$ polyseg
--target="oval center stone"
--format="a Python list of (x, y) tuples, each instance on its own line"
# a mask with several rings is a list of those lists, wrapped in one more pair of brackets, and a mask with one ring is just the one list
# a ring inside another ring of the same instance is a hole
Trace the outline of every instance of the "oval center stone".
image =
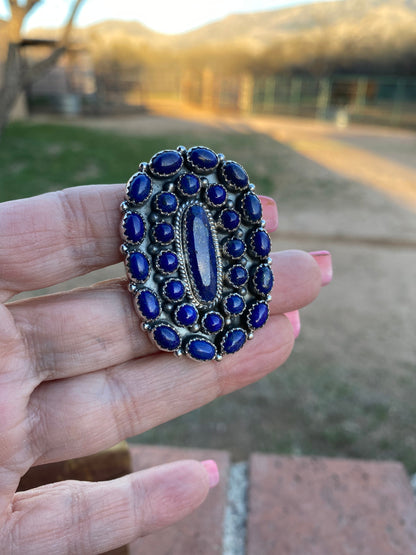
[(218, 290), (221, 284), (218, 274), (217, 259), (217, 255), (213, 235), (214, 231), (204, 207), (198, 204), (193, 204), (187, 208), (183, 215), (182, 223), (183, 237), (182, 245), (186, 262), (186, 268), (188, 280), (194, 295), (201, 303), (210, 303), (216, 298)]

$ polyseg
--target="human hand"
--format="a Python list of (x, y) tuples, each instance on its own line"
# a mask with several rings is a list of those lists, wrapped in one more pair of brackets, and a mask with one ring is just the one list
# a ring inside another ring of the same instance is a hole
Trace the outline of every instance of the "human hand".
[[(123, 185), (98, 185), (75, 188), (0, 205), (0, 318), (0, 552), (6, 554), (98, 553), (112, 549), (181, 519), (204, 500), (215, 481), (215, 466), (190, 460), (167, 464), (107, 482), (98, 483), (67, 481), (17, 493), (18, 480), (31, 466), (91, 454), (192, 410), (259, 379), (282, 364), (290, 354), (294, 341), (294, 330), (285, 313), (295, 311), (314, 300), (324, 282), (319, 265), (313, 257), (301, 251), (273, 253), (273, 266), (277, 273), (269, 321), (240, 352), (224, 358), (221, 362), (199, 363), (159, 351), (140, 328), (124, 279), (111, 280), (73, 291), (8, 303), (8, 299), (18, 292), (46, 287), (119, 261), (119, 202), (123, 195)], [(273, 231), (277, 224), (277, 214), (274, 202), (263, 197), (263, 209), (268, 229)], [(327, 257), (326, 270), (330, 271), (330, 261)]]

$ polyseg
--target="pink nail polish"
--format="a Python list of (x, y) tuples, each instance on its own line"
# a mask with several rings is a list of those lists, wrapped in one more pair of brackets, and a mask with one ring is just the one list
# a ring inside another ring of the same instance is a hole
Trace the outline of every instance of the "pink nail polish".
[(300, 311), (297, 310), (285, 313), (285, 315), (289, 320), (292, 326), (294, 334), (295, 339), (299, 336), (301, 325), (299, 312)]
[(267, 224), (267, 231), (274, 232), (278, 227), (278, 211), (276, 203), (273, 198), (267, 196), (261, 195), (260, 199), (263, 207), (263, 213), (267, 212)]
[(212, 488), (216, 486), (219, 482), (219, 472), (218, 467), (215, 461), (213, 460), (205, 460), (200, 463), (205, 467), (209, 477), (209, 487)]
[(331, 255), (329, 251), (315, 251), (308, 253), (313, 257), (320, 267), (322, 279), (322, 286), (328, 285), (332, 281), (333, 273), (332, 263), (332, 259)]

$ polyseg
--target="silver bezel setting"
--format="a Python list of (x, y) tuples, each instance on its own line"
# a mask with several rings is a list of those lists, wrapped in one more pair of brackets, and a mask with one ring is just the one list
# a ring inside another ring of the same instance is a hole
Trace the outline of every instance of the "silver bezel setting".
[[(202, 146), (194, 146), (189, 149), (186, 153), (186, 162), (187, 166), (191, 168), (191, 169), (206, 175), (216, 171), (220, 163), (220, 160), (218, 154), (208, 147)], [(191, 152), (198, 148), (203, 148), (209, 150), (215, 154), (217, 158), (217, 164), (212, 169), (208, 169), (208, 170), (197, 165), (192, 162), (189, 158)]]
[[(218, 311), (214, 311), (209, 311), (202, 316), (201, 321), (201, 326), (204, 331), (209, 334), (215, 335), (223, 331), (225, 323), (223, 315)], [(222, 320), (222, 324), (220, 329), (216, 331), (212, 331), (208, 330), (205, 326), (205, 321), (206, 317), (211, 314), (214, 314), (220, 316)]]
[(164, 179), (172, 177), (176, 175), (180, 172), (184, 164), (183, 155), (180, 151), (179, 154), (180, 154), (182, 159), (181, 166), (176, 170), (167, 174), (163, 173), (163, 174), (156, 172), (153, 165), (154, 159), (159, 155), (163, 153), (174, 151), (176, 150), (172, 149), (165, 149), (165, 150), (157, 152), (156, 154), (152, 156), (150, 162), (146, 168), (146, 171), (148, 171), (157, 178)]
[[(265, 299), (264, 300), (260, 300), (252, 304), (248, 310), (246, 316), (246, 323), (248, 327), (251, 331), (255, 331), (262, 328), (266, 323), (270, 314), (270, 311), (269, 306)], [(264, 304), (267, 306), (268, 310), (268, 316), (266, 320), (261, 326), (257, 327), (253, 327), (250, 323), (250, 318), (256, 306), (261, 305), (259, 304)]]
[[(248, 334), (246, 330), (245, 330), (241, 327), (237, 327), (226, 330), (221, 339), (220, 346), (220, 352), (222, 356), (235, 353), (229, 353), (225, 351), (224, 350), (224, 345), (227, 338), (228, 334), (232, 332), (232, 331), (239, 330), (243, 332), (245, 336), (245, 342), (246, 342), (248, 338)], [(239, 350), (235, 351), (238, 352), (238, 351)]]
[[(208, 362), (212, 360), (215, 360), (218, 355), (218, 353), (216, 345), (211, 341), (205, 337), (201, 336), (198, 336), (194, 335), (189, 338), (185, 343), (185, 352), (187, 356), (193, 360), (200, 362)], [(202, 361), (201, 360), (194, 357), (193, 357), (189, 351), (189, 347), (193, 342), (199, 340), (201, 340), (208, 343), (214, 347), (215, 352), (213, 358), (211, 359), (206, 360)]]
[[(140, 206), (147, 202), (147, 201), (150, 197), (152, 193), (153, 186), (152, 185), (152, 180), (150, 176), (144, 171), (138, 171), (134, 174), (133, 174), (127, 182), (126, 187), (126, 193), (125, 197), (128, 202)], [(141, 201), (137, 203), (130, 195), (130, 188), (133, 181), (139, 174), (142, 174), (148, 177), (150, 181), (150, 188), (147, 196)]]
[[(158, 298), (158, 296), (154, 291), (147, 287), (143, 287), (141, 288), (136, 290), (135, 294), (134, 295), (134, 307), (137, 313), (144, 322), (151, 322), (156, 320), (160, 316), (161, 312), (161, 307), (160, 302)], [(142, 293), (146, 291), (154, 295), (158, 301), (159, 303), (159, 311), (158, 315), (154, 318), (149, 318), (143, 315), (143, 314), (139, 306), (139, 297)]]
[[(141, 245), (147, 233), (147, 227), (146, 222), (142, 215), (132, 210), (123, 211), (124, 213), (121, 221), (120, 232), (121, 236), (124, 241), (130, 245), (136, 246)], [(126, 220), (132, 215), (137, 215), (142, 221), (144, 228), (143, 237), (138, 241), (133, 241), (127, 237), (126, 232)]]

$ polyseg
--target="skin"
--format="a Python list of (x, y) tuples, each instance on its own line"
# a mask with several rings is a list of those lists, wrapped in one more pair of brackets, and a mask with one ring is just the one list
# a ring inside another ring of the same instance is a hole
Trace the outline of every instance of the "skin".
[[(140, 433), (256, 381), (285, 362), (294, 345), (293, 328), (284, 313), (297, 310), (311, 302), (318, 294), (321, 286), (321, 270), (311, 255), (301, 251), (287, 251), (273, 254), (273, 268), (279, 274), (274, 288), (270, 320), (242, 350), (218, 363), (200, 363), (157, 350), (139, 327), (125, 279), (110, 280), (87, 288), (15, 302), (7, 302), (15, 293), (49, 286), (119, 261), (119, 203), (123, 196), (123, 185), (98, 185), (75, 188), (0, 205), (0, 336), (0, 553), (48, 553), (98, 553), (112, 549), (173, 523), (189, 513), (202, 503), (209, 491), (209, 475), (199, 461), (181, 461), (134, 473), (116, 480), (100, 483), (68, 481), (16, 493), (20, 477), (33, 465), (88, 455), (111, 446), (127, 437)], [(276, 205), (269, 199), (262, 199), (268, 229), (273, 231), (277, 224)]]

